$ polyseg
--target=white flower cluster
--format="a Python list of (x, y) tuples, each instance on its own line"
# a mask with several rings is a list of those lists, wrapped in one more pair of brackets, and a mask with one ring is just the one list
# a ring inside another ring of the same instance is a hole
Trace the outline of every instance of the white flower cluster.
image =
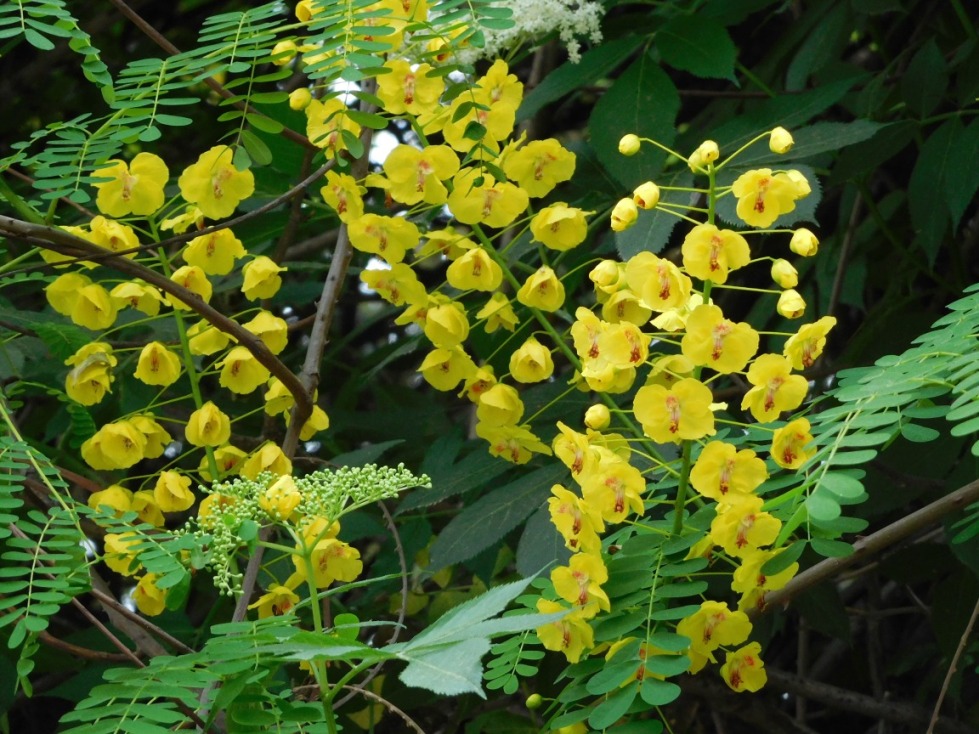
[(479, 58), (491, 58), (502, 55), (524, 43), (531, 43), (557, 30), (560, 40), (566, 47), (571, 63), (577, 63), (580, 59), (580, 48), (579, 37), (587, 37), (593, 45), (602, 41), (600, 22), (605, 10), (601, 3), (590, 0), (513, 0), (510, 4), (514, 26), (505, 30), (484, 29), (485, 45), (484, 49), (466, 49), (461, 56), (471, 52), (477, 53)]

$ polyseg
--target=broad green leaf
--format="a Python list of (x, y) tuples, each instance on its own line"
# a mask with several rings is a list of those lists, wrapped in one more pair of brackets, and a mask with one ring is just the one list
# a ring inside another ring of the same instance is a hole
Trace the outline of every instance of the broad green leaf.
[(640, 688), (640, 696), (645, 703), (651, 706), (661, 706), (671, 703), (679, 697), (681, 690), (677, 684), (667, 681), (662, 681), (651, 677), (643, 678)]
[(251, 159), (256, 166), (265, 166), (272, 162), (273, 158), (270, 150), (266, 144), (254, 133), (247, 129), (241, 131), (241, 140)]
[(559, 565), (566, 564), (571, 554), (565, 545), (564, 540), (551, 521), (549, 508), (544, 504), (527, 521), (516, 550), (516, 571), (525, 577), (537, 574), (543, 569), (549, 569)]
[(737, 49), (726, 29), (716, 21), (701, 16), (677, 15), (656, 32), (654, 39), (663, 61), (673, 67), (700, 77), (729, 79), (734, 81), (734, 68)]
[[(963, 215), (979, 189), (979, 166), (960, 164), (944, 169), (945, 189), (945, 200), (951, 216), (953, 229), (958, 227)], [(972, 123), (958, 134), (953, 144), (958, 161), (979, 161), (979, 119), (975, 119)]]
[(810, 515), (813, 519), (823, 521), (833, 520), (841, 514), (839, 503), (827, 492), (820, 492), (817, 490), (806, 499), (805, 505)]
[(851, 498), (858, 497), (864, 493), (864, 488), (862, 484), (858, 479), (839, 472), (831, 472), (824, 475), (820, 481), (819, 486), (823, 487), (839, 497), (844, 498)]
[(490, 643), (485, 637), (457, 642), (447, 647), (426, 650), (419, 652), (406, 652), (399, 656), (409, 662), (398, 678), (406, 685), (430, 690), (438, 694), (447, 696), (474, 693), (485, 699), (481, 685), (482, 677), (481, 658), (489, 651)]
[(932, 38), (923, 44), (911, 59), (901, 80), (901, 93), (909, 109), (918, 116), (923, 117), (934, 111), (943, 98), (948, 84), (948, 75), (944, 57), (934, 39)]
[(961, 164), (960, 152), (954, 146), (960, 134), (961, 122), (953, 117), (932, 133), (922, 146), (908, 184), (908, 200), (912, 223), (918, 234), (915, 241), (924, 252), (930, 265), (934, 263), (950, 220), (946, 198), (946, 188), (943, 184), (945, 172)]
[(610, 695), (603, 701), (597, 705), (588, 718), (589, 725), (595, 730), (602, 731), (618, 721), (627, 711), (636, 697), (639, 687), (636, 683), (632, 683), (627, 686), (619, 689)]
[(853, 547), (848, 543), (840, 541), (823, 538), (812, 538), (810, 543), (814, 551), (823, 556), (831, 558), (850, 556), (854, 551)]
[(852, 24), (848, 3), (823, 3), (822, 8), (830, 8), (820, 20), (816, 23), (799, 48), (788, 67), (786, 74), (785, 88), (790, 91), (802, 89), (810, 77), (828, 63), (838, 58), (839, 54), (849, 41)]
[(255, 128), (260, 131), (272, 134), (277, 134), (284, 129), (284, 125), (276, 120), (261, 114), (255, 113), (246, 113), (245, 117), (248, 123)]

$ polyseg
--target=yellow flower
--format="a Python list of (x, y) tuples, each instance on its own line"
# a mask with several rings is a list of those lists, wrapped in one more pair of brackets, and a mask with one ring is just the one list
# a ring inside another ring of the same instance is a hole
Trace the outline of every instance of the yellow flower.
[(340, 220), (347, 223), (354, 221), (364, 215), (364, 205), (362, 195), (364, 191), (352, 176), (331, 170), (327, 172), (326, 179), (327, 183), (320, 189), (320, 193), (326, 203), (336, 211)]
[(818, 251), (819, 240), (811, 231), (805, 228), (799, 228), (793, 232), (790, 242), (790, 249), (795, 253), (804, 257), (811, 257), (816, 255)]
[(547, 379), (553, 374), (554, 366), (550, 350), (540, 343), (534, 336), (530, 336), (522, 345), (512, 352), (509, 363), (510, 373), (514, 380), (523, 383), (533, 383), (542, 381)]
[(168, 433), (159, 423), (154, 420), (152, 415), (145, 414), (132, 416), (129, 421), (143, 436), (147, 440), (143, 452), (145, 458), (157, 458), (162, 455), (165, 449), (172, 439)]
[(342, 132), (355, 137), (360, 135), (361, 127), (349, 117), (346, 105), (337, 96), (324, 101), (314, 98), (304, 110), (307, 118), (306, 135), (315, 146), (328, 150), (333, 156), (347, 148)]
[[(323, 409), (318, 405), (314, 405), (310, 416), (303, 425), (299, 434), (299, 440), (306, 441), (310, 439), (317, 433), (328, 429), (330, 425), (329, 417)], [(288, 426), (288, 415), (286, 422)]]
[(198, 266), (206, 275), (227, 275), (234, 267), (235, 260), (244, 257), (247, 253), (241, 242), (230, 229), (223, 229), (192, 239), (182, 253), (183, 259), (190, 265)]
[(815, 453), (815, 449), (808, 449), (804, 448), (814, 440), (810, 432), (810, 422), (804, 418), (799, 418), (776, 430), (773, 435), (771, 451), (771, 455), (776, 464), (787, 469), (796, 469), (803, 465)]
[(103, 330), (109, 328), (116, 321), (117, 310), (107, 290), (99, 284), (83, 285), (78, 291), (69, 315), (74, 323), (92, 330)]
[(808, 389), (808, 382), (803, 376), (791, 374), (791, 365), (788, 359), (780, 355), (772, 354), (763, 354), (756, 358), (747, 372), (747, 379), (754, 386), (745, 394), (740, 408), (748, 408), (757, 421), (763, 422), (776, 420), (782, 412), (793, 410), (801, 405)]
[(470, 225), (479, 223), (496, 228), (506, 227), (514, 222), (526, 209), (529, 202), (528, 193), (510, 182), (497, 182), (490, 174), (475, 168), (467, 168), (461, 170), (453, 179), (453, 191), (448, 197), (448, 206), (452, 213), (459, 221)]
[(483, 328), (488, 333), (492, 333), (501, 328), (512, 332), (519, 323), (518, 319), (509, 301), (505, 295), (499, 292), (494, 292), (488, 301), (476, 314), (477, 319), (484, 321)]
[[(563, 652), (569, 663), (577, 663), (585, 652), (595, 646), (593, 631), (582, 610), (576, 609), (557, 620), (536, 629), (536, 633), (542, 644), (547, 650)], [(568, 609), (558, 603), (544, 599), (538, 599), (536, 606), (538, 613), (547, 614), (564, 611)]]
[(136, 558), (135, 553), (130, 550), (130, 546), (136, 545), (140, 542), (135, 533), (117, 534), (111, 533), (105, 534), (103, 560), (110, 569), (123, 576), (132, 576), (140, 570), (142, 564), (134, 563)]
[(702, 602), (699, 609), (679, 622), (677, 626), (677, 633), (686, 637), (691, 641), (688, 654), (692, 662), (689, 673), (697, 673), (704, 667), (707, 661), (716, 662), (712, 652), (719, 647), (740, 644), (746, 640), (752, 629), (752, 625), (747, 615), (741, 611), (731, 611), (726, 603), (708, 600)]
[(552, 496), (547, 502), (552, 523), (564, 539), (566, 547), (573, 552), (598, 553), (601, 549), (601, 540), (598, 534), (604, 531), (605, 526), (601, 516), (594, 507), (560, 485), (556, 484), (551, 487)]
[(242, 291), (249, 300), (265, 299), (272, 298), (283, 284), (279, 273), (284, 272), (288, 269), (280, 267), (272, 259), (265, 256), (258, 256), (243, 266), (243, 280)]
[(272, 584), (266, 593), (262, 595), (259, 599), (247, 608), (252, 609), (258, 609), (258, 615), (259, 619), (288, 614), (299, 601), (299, 596), (291, 589), (280, 584)]
[(155, 527), (163, 527), (165, 520), (161, 510), (156, 502), (153, 492), (146, 490), (140, 490), (133, 495), (132, 504), (131, 509), (137, 513), (139, 521), (149, 524)]
[(780, 258), (773, 261), (771, 269), (771, 274), (772, 280), (782, 288), (794, 288), (798, 283), (798, 272), (794, 266), (788, 261)]
[(135, 377), (146, 384), (165, 387), (171, 385), (179, 378), (182, 368), (180, 358), (168, 350), (165, 345), (158, 341), (154, 341), (144, 347), (141, 351), (135, 373)]
[(637, 207), (647, 210), (655, 208), (658, 204), (660, 199), (660, 189), (653, 181), (647, 181), (634, 189), (632, 198)]
[(237, 394), (249, 394), (269, 379), (269, 370), (259, 362), (249, 350), (241, 345), (231, 349), (225, 357), (215, 365), (221, 368), (219, 380), (220, 385)]
[(539, 241), (548, 248), (559, 251), (567, 251), (582, 243), (587, 235), (587, 221), (583, 210), (569, 206), (561, 201), (544, 208), (533, 217), (529, 225), (535, 241)]
[(441, 391), (448, 391), (453, 389), (463, 380), (477, 368), (470, 357), (459, 345), (451, 348), (437, 348), (428, 353), (418, 369), (426, 381), (434, 388)]
[(549, 266), (542, 266), (534, 274), (530, 275), (518, 291), (516, 296), (518, 301), (526, 306), (548, 312), (555, 312), (563, 305), (565, 298), (565, 288), (555, 273)]
[(432, 145), (420, 150), (411, 146), (402, 144), (394, 148), (384, 161), (383, 168), (390, 183), (389, 194), (397, 202), (408, 205), (412, 205), (423, 201), (428, 204), (439, 205), (446, 203), (448, 196), (448, 191), (442, 181), (452, 178), (459, 171), (459, 160), (457, 155), (450, 147), (443, 145)]
[(79, 299), (79, 293), (81, 289), (91, 284), (91, 280), (85, 275), (78, 273), (66, 273), (59, 276), (45, 287), (46, 298), (54, 310), (61, 315), (70, 316)]
[[(317, 588), (326, 588), (335, 581), (352, 582), (361, 574), (363, 567), (359, 551), (346, 543), (335, 538), (326, 538), (317, 542), (311, 553), (311, 563), (313, 570), (313, 582)], [(305, 561), (298, 555), (293, 553), (292, 558), (298, 573), (301, 577), (306, 578), (307, 571)]]
[(277, 66), (286, 66), (295, 58), (298, 49), (295, 41), (289, 39), (276, 43), (271, 52), (271, 62)]
[(682, 247), (683, 263), (687, 273), (702, 280), (709, 280), (719, 284), (725, 283), (729, 272), (746, 266), (751, 260), (749, 244), (741, 235), (731, 230), (722, 230), (711, 224), (698, 224), (686, 235)]
[(230, 419), (213, 402), (208, 401), (190, 415), (185, 430), (185, 436), (189, 444), (200, 447), (205, 446), (216, 447), (225, 443), (229, 440), (231, 432)]
[(765, 463), (750, 449), (737, 450), (735, 446), (719, 441), (711, 441), (702, 450), (690, 474), (690, 482), (694, 489), (702, 495), (720, 502), (725, 501), (731, 495), (750, 494), (768, 478), (768, 473)]
[(557, 426), (559, 430), (552, 443), (553, 452), (570, 470), (574, 478), (579, 479), (583, 473), (589, 473), (598, 460), (598, 453), (593, 451), (588, 437), (571, 429), (559, 420)]
[(481, 93), (480, 95), (487, 103), (516, 110), (519, 106), (523, 97), (523, 85), (514, 74), (510, 74), (508, 66), (503, 60), (498, 59), (494, 62), (481, 79), (478, 80), (478, 87)]
[(756, 692), (762, 688), (767, 682), (767, 675), (764, 669), (764, 664), (760, 657), (761, 645), (757, 642), (753, 642), (735, 651), (726, 655), (726, 661), (721, 668), (721, 674), (725, 681), (731, 689), (737, 692), (747, 691)]
[(418, 303), (424, 300), (427, 294), (424, 286), (418, 278), (413, 268), (403, 263), (397, 263), (392, 266), (363, 270), (360, 275), (360, 279), (367, 287), (376, 292), (386, 301), (398, 306), (408, 303)]
[(169, 171), (163, 160), (152, 153), (143, 152), (136, 155), (128, 166), (123, 160), (110, 160), (108, 166), (100, 169), (94, 174), (98, 177), (107, 177), (113, 180), (94, 185), (98, 190), (96, 205), (103, 214), (117, 218), (132, 214), (143, 216), (152, 214), (164, 204), (164, 187), (169, 179)]
[(165, 610), (166, 591), (155, 585), (158, 578), (156, 574), (148, 573), (140, 579), (133, 593), (133, 599), (139, 611), (148, 616), (157, 616)]
[[(462, 153), (470, 153), (477, 141), (466, 135), (467, 129), (471, 131), (474, 124), (480, 127), (484, 134), (480, 141), (481, 145), (492, 153), (499, 151), (499, 142), (505, 139), (512, 133), (515, 121), (516, 107), (506, 104), (493, 104), (485, 94), (475, 93), (475, 95), (463, 94), (455, 98), (445, 114), (445, 120), (431, 120), (430, 127), (437, 125), (441, 128), (445, 141), (454, 149)], [(478, 149), (476, 157), (482, 157), (487, 151)]]
[(231, 444), (215, 449), (213, 453), (219, 476), (215, 477), (211, 475), (209, 462), (206, 455), (202, 457), (198, 470), (199, 475), (206, 481), (212, 482), (223, 478), (228, 474), (238, 469), (247, 456), (245, 452)]
[(649, 252), (641, 252), (628, 260), (625, 265), (625, 280), (631, 290), (639, 296), (643, 304), (654, 311), (661, 312), (684, 306), (690, 297), (692, 285), (690, 280), (676, 265)]
[(183, 212), (173, 217), (163, 220), (160, 224), (160, 229), (166, 231), (172, 230), (178, 234), (186, 232), (192, 225), (201, 230), (204, 225), (204, 215), (198, 207), (191, 205), (185, 207)]
[(809, 368), (822, 353), (825, 347), (827, 334), (837, 323), (836, 317), (824, 316), (814, 323), (802, 325), (796, 334), (792, 335), (786, 342), (783, 349), (783, 354), (789, 359), (793, 369), (800, 370)]
[(777, 312), (782, 316), (788, 319), (792, 319), (799, 318), (804, 315), (806, 304), (801, 295), (795, 289), (787, 289), (782, 292), (779, 297), (776, 306)]
[(121, 516), (132, 509), (132, 503), (133, 493), (127, 489), (119, 485), (111, 485), (105, 489), (92, 493), (88, 500), (88, 506), (95, 510), (101, 507), (107, 507), (114, 510), (114, 514), (117, 518)]
[(94, 405), (101, 401), (109, 390), (113, 378), (111, 369), (117, 365), (117, 359), (113, 356), (111, 346), (103, 342), (94, 342), (82, 347), (64, 362), (73, 368), (66, 377), (65, 390), (70, 398), (83, 405)]
[(258, 498), (258, 505), (274, 520), (287, 520), (301, 502), (302, 496), (291, 475), (282, 475), (266, 489)]
[(632, 156), (639, 152), (641, 145), (641, 140), (637, 135), (629, 133), (621, 138), (618, 145), (618, 149), (619, 153), (625, 156)]
[(558, 183), (569, 180), (574, 173), (576, 162), (575, 155), (560, 145), (557, 140), (556, 139), (536, 140), (529, 143), (507, 156), (503, 164), (503, 169), (509, 179), (513, 181), (531, 197), (537, 198), (545, 196), (552, 191)]
[[(95, 244), (113, 252), (121, 252), (131, 250), (139, 246), (138, 238), (132, 228), (124, 224), (106, 218), (102, 216), (95, 216), (91, 222), (91, 234), (89, 239)], [(131, 252), (125, 256), (130, 259), (134, 257), (135, 253)]]
[[(210, 282), (201, 268), (193, 265), (187, 265), (179, 268), (172, 273), (170, 279), (198, 296), (206, 303), (210, 300), (213, 288)], [(175, 310), (187, 310), (191, 308), (177, 297), (167, 293), (165, 298)]]
[(290, 474), (292, 470), (292, 463), (279, 446), (268, 440), (250, 455), (241, 465), (240, 474), (244, 478), (254, 480), (263, 470), (278, 475)]
[(303, 111), (313, 99), (311, 92), (308, 87), (300, 87), (290, 92), (288, 100), (290, 109), (297, 111)]
[(696, 364), (708, 366), (718, 372), (724, 374), (741, 371), (758, 349), (759, 335), (749, 324), (742, 322), (736, 323), (724, 318), (720, 308), (713, 305), (701, 305), (692, 311), (687, 320), (687, 331), (681, 342), (682, 353)]
[(110, 296), (117, 309), (131, 307), (149, 316), (154, 316), (159, 313), (161, 304), (165, 302), (162, 294), (156, 287), (148, 285), (141, 281), (132, 281), (116, 285), (110, 292)]
[(609, 408), (602, 404), (596, 404), (589, 407), (586, 412), (584, 418), (584, 424), (589, 428), (598, 431), (603, 430), (609, 426), (611, 419)]
[(770, 150), (774, 153), (779, 154), (785, 154), (794, 146), (794, 140), (792, 136), (785, 128), (778, 126), (771, 131), (769, 141)]
[(772, 169), (756, 169), (743, 174), (732, 184), (732, 193), (739, 199), (736, 207), (737, 215), (749, 225), (760, 228), (768, 227), (782, 214), (795, 210), (795, 200), (801, 198), (796, 187), (785, 173), (773, 174)]
[(709, 388), (695, 378), (682, 378), (670, 389), (657, 385), (647, 385), (640, 388), (634, 399), (634, 412), (643, 427), (644, 433), (655, 441), (662, 443), (701, 438), (714, 433), (714, 417), (710, 408), (713, 398)]
[(472, 402), (478, 404), (481, 396), (492, 387), (498, 383), (492, 365), (486, 365), (477, 367), (473, 364), (473, 369), (470, 370), (464, 379), (464, 386), (458, 397), (466, 396)]
[(416, 245), (421, 237), (418, 229), (413, 223), (402, 217), (392, 217), (375, 214), (366, 214), (347, 225), (351, 245), (360, 251), (380, 256), (390, 264), (400, 263), (404, 258), (406, 251)]
[(437, 347), (450, 349), (458, 345), (467, 338), (469, 331), (469, 326), (464, 307), (456, 302), (450, 302), (429, 308), (425, 320), (423, 330), (426, 337)]
[(84, 442), (81, 447), (82, 457), (91, 468), (99, 470), (123, 469), (134, 465), (144, 458), (144, 451), (146, 444), (146, 437), (129, 421), (121, 420), (103, 426), (91, 437)]
[(382, 100), (385, 111), (395, 115), (410, 114), (416, 116), (435, 108), (444, 89), (444, 81), (440, 75), (429, 75), (433, 69), (429, 64), (421, 63), (412, 68), (412, 64), (402, 58), (386, 61), (384, 65), (391, 72), (377, 75), (377, 96)]
[(417, 251), (418, 258), (423, 258), (434, 255), (440, 254), (451, 260), (455, 260), (468, 250), (474, 248), (478, 245), (471, 239), (465, 236), (451, 227), (440, 230), (430, 230), (423, 235), (427, 241), (423, 245), (420, 241)]
[(642, 496), (646, 489), (646, 483), (639, 470), (608, 449), (594, 446), (599, 460), (583, 470), (578, 480), (581, 485), (584, 500), (597, 510), (605, 522), (617, 524), (622, 522), (632, 513), (641, 516), (644, 510)]
[(233, 151), (229, 146), (221, 145), (211, 148), (200, 156), (196, 162), (184, 170), (178, 180), (178, 185), (184, 200), (196, 205), (206, 218), (219, 219), (230, 216), (241, 201), (250, 196), (254, 191), (254, 176), (250, 170), (239, 171), (233, 163)]
[(490, 388), (480, 395), (477, 405), (477, 418), (479, 422), (491, 426), (517, 425), (524, 412), (524, 406), (516, 389), (509, 385), (498, 383)]
[(208, 356), (216, 353), (226, 348), (230, 340), (229, 335), (205, 321), (201, 321), (191, 326), (187, 331), (191, 354)]
[(492, 426), (481, 423), (476, 423), (476, 435), (490, 443), (489, 453), (518, 465), (526, 463), (531, 459), (534, 452), (550, 455), (551, 451), (544, 443), (525, 426), (506, 425), (502, 426)]
[(194, 504), (195, 498), (190, 488), (191, 480), (189, 476), (182, 475), (175, 471), (167, 470), (161, 473), (155, 485), (153, 492), (154, 499), (158, 507), (164, 512), (180, 512), (188, 509)]
[(763, 501), (759, 496), (744, 494), (730, 494), (718, 508), (718, 513), (711, 524), (710, 535), (718, 546), (722, 547), (728, 555), (736, 557), (744, 556), (774, 542), (781, 528), (781, 522), (770, 514), (761, 510)]
[(620, 232), (632, 226), (636, 221), (638, 217), (638, 208), (635, 202), (632, 198), (621, 198), (613, 208), (611, 215), (611, 229), (616, 232)]
[(598, 608), (607, 611), (611, 608), (608, 596), (600, 587), (608, 580), (608, 572), (600, 556), (596, 554), (580, 552), (572, 555), (567, 566), (560, 566), (553, 569), (550, 575), (556, 593), (562, 598), (577, 607), (584, 607), (597, 602)]
[(258, 314), (249, 321), (243, 324), (243, 328), (258, 337), (273, 354), (278, 354), (286, 348), (288, 341), (288, 325), (285, 320), (265, 310), (261, 310)]
[(603, 305), (602, 312), (602, 317), (610, 323), (627, 322), (640, 327), (648, 323), (653, 311), (643, 303), (637, 295), (629, 289), (625, 288), (610, 295)]
[(460, 290), (494, 291), (501, 285), (503, 278), (503, 273), (501, 268), (481, 246), (467, 251), (461, 256), (450, 264), (446, 272), (446, 278), (449, 284)]
[(707, 165), (712, 163), (718, 159), (719, 155), (719, 148), (716, 142), (711, 140), (706, 140), (692, 153), (688, 160), (688, 165), (691, 171), (695, 173), (702, 171)]
[(764, 575), (761, 570), (765, 564), (782, 553), (784, 549), (777, 550), (755, 550), (745, 554), (741, 560), (741, 564), (734, 572), (731, 586), (734, 591), (743, 594), (739, 604), (739, 610), (764, 607), (764, 597), (767, 592), (783, 588), (798, 570), (799, 564), (794, 562), (781, 571), (773, 575)]

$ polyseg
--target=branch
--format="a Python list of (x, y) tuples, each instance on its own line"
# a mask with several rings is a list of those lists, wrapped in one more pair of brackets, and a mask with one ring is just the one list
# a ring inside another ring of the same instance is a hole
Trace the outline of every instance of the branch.
[(280, 379), (294, 397), (297, 406), (311, 414), (312, 408), (311, 395), (295, 375), (265, 346), (263, 342), (236, 322), (205, 302), (196, 294), (144, 265), (125, 258), (119, 253), (111, 252), (107, 254), (105, 249), (56, 227), (31, 223), (0, 215), (0, 234), (69, 256), (81, 259), (105, 259), (107, 266), (134, 278), (139, 278), (177, 298), (215, 327), (235, 338), (239, 344), (246, 347), (263, 366)]

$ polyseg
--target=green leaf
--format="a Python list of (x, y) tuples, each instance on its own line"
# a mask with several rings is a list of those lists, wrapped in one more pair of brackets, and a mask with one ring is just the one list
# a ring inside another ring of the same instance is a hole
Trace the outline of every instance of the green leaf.
[(625, 715), (639, 691), (639, 685), (632, 683), (627, 686), (619, 689), (610, 695), (603, 701), (597, 705), (588, 718), (588, 723), (593, 729), (601, 731), (609, 727)]
[(853, 554), (854, 549), (851, 544), (841, 541), (823, 538), (812, 538), (810, 542), (813, 550), (825, 557), (832, 558), (845, 557)]
[[(958, 164), (944, 170), (945, 188), (945, 199), (951, 216), (953, 229), (957, 228), (965, 212), (979, 188), (979, 166)], [(960, 161), (979, 161), (979, 118), (956, 136), (953, 146)]]
[(447, 648), (431, 650), (409, 656), (409, 663), (398, 678), (406, 685), (432, 691), (440, 695), (449, 696), (474, 693), (485, 699), (481, 685), (482, 677), (481, 657), (488, 652), (490, 644), (487, 639), (472, 639), (458, 642)]
[(49, 51), (55, 48), (55, 44), (47, 38), (32, 28), (25, 28), (24, 35), (29, 44), (42, 51)]
[[(791, 91), (802, 90), (810, 76), (819, 71), (823, 66), (839, 57), (839, 53), (849, 40), (852, 24), (848, 3), (822, 3), (823, 8), (828, 6), (832, 9), (815, 23), (813, 29), (805, 38), (789, 65), (786, 74), (785, 89)], [(808, 17), (811, 20), (816, 17), (814, 13)]]
[[(650, 706), (661, 706), (671, 703), (679, 697), (681, 690), (677, 684), (667, 681), (662, 681), (651, 677), (643, 678), (640, 688), (640, 696), (645, 703)], [(689, 667), (689, 661), (687, 661), (687, 667)]]
[(821, 492), (817, 490), (806, 499), (805, 505), (809, 514), (813, 519), (821, 521), (829, 521), (834, 519), (842, 513), (838, 502), (829, 492)]
[(948, 82), (948, 75), (944, 57), (934, 39), (931, 38), (921, 46), (908, 65), (901, 80), (901, 93), (909, 109), (918, 116), (923, 117), (934, 111), (944, 97)]
[(760, 572), (770, 577), (784, 570), (797, 561), (806, 547), (807, 540), (796, 541), (779, 552), (773, 557), (763, 564)]
[(248, 123), (255, 128), (260, 131), (272, 134), (277, 134), (284, 129), (284, 125), (278, 121), (264, 115), (253, 113), (246, 113), (245, 117)]
[(705, 78), (718, 78), (734, 80), (734, 69), (737, 49), (726, 29), (716, 21), (700, 16), (681, 15), (673, 18), (657, 31), (654, 38), (662, 60), (675, 68)]
[(270, 164), (273, 159), (271, 151), (267, 145), (254, 133), (247, 129), (241, 131), (241, 140), (251, 159), (256, 166), (264, 166)]
[(548, 495), (551, 486), (565, 476), (567, 469), (561, 464), (549, 464), (485, 495), (454, 517), (436, 539), (431, 548), (430, 571), (434, 572), (446, 566), (471, 558), (501, 539), (539, 507)]
[(947, 121), (930, 135), (922, 147), (911, 175), (908, 187), (908, 201), (912, 224), (917, 231), (916, 243), (921, 247), (927, 258), (929, 265), (933, 265), (950, 219), (946, 199), (945, 172), (961, 164), (960, 152), (955, 147), (955, 142), (960, 135), (961, 123), (956, 117)]
[(932, 441), (940, 437), (941, 433), (937, 430), (929, 427), (909, 423), (901, 425), (901, 434), (907, 440), (916, 443), (923, 443)]
[(843, 473), (837, 472), (832, 472), (824, 475), (819, 482), (819, 486), (824, 488), (841, 498), (857, 498), (864, 494), (864, 488), (859, 479)]

